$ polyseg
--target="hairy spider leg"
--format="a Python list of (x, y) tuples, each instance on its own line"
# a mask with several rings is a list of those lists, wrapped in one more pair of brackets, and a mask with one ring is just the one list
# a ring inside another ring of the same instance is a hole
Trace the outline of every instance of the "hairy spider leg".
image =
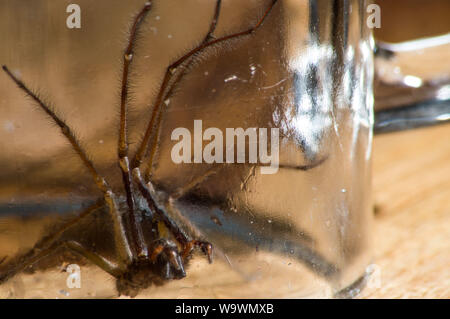
[(73, 251), (83, 256), (98, 266), (105, 271), (115, 276), (118, 276), (120, 272), (124, 270), (123, 266), (114, 263), (96, 253), (94, 253), (85, 248), (79, 243), (73, 240), (61, 241), (59, 240), (63, 233), (75, 225), (81, 220), (103, 207), (105, 203), (103, 199), (100, 199), (96, 202), (88, 207), (74, 218), (63, 225), (54, 233), (45, 237), (35, 244), (33, 248), (23, 255), (7, 261), (7, 263), (1, 267), (2, 269), (0, 273), (0, 284), (4, 282), (48, 255), (58, 248), (63, 245)]
[(53, 110), (46, 104), (32, 91), (5, 66), (2, 67), (6, 73), (16, 84), (23, 91), (37, 103), (40, 107), (60, 128), (62, 133), (68, 140), (73, 148), (81, 159), (84, 165), (92, 175), (97, 186), (103, 193), (104, 199), (109, 208), (109, 212), (113, 221), (114, 227), (114, 238), (119, 262), (126, 265), (132, 262), (133, 256), (126, 234), (122, 217), (118, 209), (116, 196), (112, 191), (106, 180), (98, 173), (93, 164), (80, 144), (76, 136), (66, 123), (57, 116)]
[(130, 172), (130, 168), (128, 156), (128, 126), (127, 115), (128, 109), (127, 104), (128, 100), (129, 80), (129, 72), (131, 64), (133, 60), (135, 43), (141, 25), (150, 10), (152, 5), (151, 1), (148, 1), (136, 16), (129, 32), (128, 44), (124, 52), (123, 59), (123, 63), (120, 108), (120, 123), (118, 149), (119, 166), (122, 172), (122, 177), (127, 199), (129, 223), (132, 229), (131, 233), (132, 241), (138, 257), (144, 258), (148, 257), (148, 248), (144, 238), (143, 231), (138, 219), (133, 195), (134, 191)]
[[(153, 134), (154, 128), (155, 123), (154, 123), (162, 103), (165, 99), (164, 98), (164, 94), (173, 76), (176, 72), (178, 67), (184, 63), (187, 59), (191, 57), (194, 53), (189, 55), (185, 55), (167, 67), (164, 77), (162, 82), (156, 99), (153, 105), (151, 117), (144, 136), (136, 153), (132, 161), (132, 169), (140, 166), (147, 151), (148, 145), (150, 139)], [(214, 39), (214, 33), (216, 29), (220, 15), (221, 8), (221, 4), (222, 0), (216, 0), (215, 12), (208, 31), (203, 41), (201, 42), (200, 47), (206, 44), (212, 39)]]

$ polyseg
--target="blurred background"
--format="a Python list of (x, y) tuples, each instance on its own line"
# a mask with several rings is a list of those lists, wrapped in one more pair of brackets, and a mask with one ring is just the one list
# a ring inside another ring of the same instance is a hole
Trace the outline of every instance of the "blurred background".
[[(373, 176), (375, 211), (375, 257), (374, 262), (378, 267), (379, 283), (363, 291), (361, 298), (450, 298), (450, 253), (450, 174), (450, 124), (438, 127), (421, 129), (378, 136), (374, 140)], [(389, 42), (409, 41), (421, 37), (437, 36), (450, 32), (450, 0), (377, 0), (382, 9), (382, 28), (375, 30), (375, 35), (378, 39)], [(412, 57), (412, 61), (417, 61), (415, 71), (422, 73), (442, 71), (446, 75), (450, 74), (450, 50), (448, 46), (436, 56), (424, 61), (418, 56)], [(415, 94), (410, 92), (411, 98)]]
[(376, 0), (375, 3), (380, 5), (382, 14), (382, 27), (379, 29), (375, 29), (375, 35), (378, 39), (389, 42), (398, 42), (411, 40), (419, 38), (440, 35), (450, 32), (450, 2), (446, 0), (430, 0), (426, 1), (418, 0)]

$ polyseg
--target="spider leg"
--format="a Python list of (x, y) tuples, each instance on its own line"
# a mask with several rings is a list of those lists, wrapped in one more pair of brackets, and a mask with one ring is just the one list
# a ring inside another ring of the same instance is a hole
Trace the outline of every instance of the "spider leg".
[(197, 247), (201, 249), (202, 251), (208, 258), (209, 263), (212, 263), (213, 259), (213, 246), (209, 243), (204, 241), (196, 240), (192, 240), (186, 243), (184, 250), (182, 254), (182, 259), (187, 259), (191, 254), (193, 250), (193, 249)]
[(5, 66), (1, 67), (7, 75), (15, 82), (17, 86), (36, 102), (40, 107), (60, 128), (62, 133), (67, 139), (82, 161), (84, 165), (91, 174), (98, 188), (103, 192), (105, 201), (109, 207), (110, 214), (114, 224), (115, 244), (119, 254), (121, 261), (130, 263), (133, 257), (125, 230), (121, 215), (117, 207), (117, 201), (114, 194), (105, 179), (98, 173), (86, 152), (81, 146), (76, 136), (67, 124), (57, 116), (53, 109), (45, 103), (19, 79)]
[(173, 75), (177, 73), (177, 69), (187, 62), (182, 69), (186, 69), (192, 62), (191, 58), (198, 54), (202, 53), (205, 49), (219, 43), (223, 43), (243, 36), (250, 35), (259, 29), (275, 5), (278, 0), (272, 0), (270, 5), (256, 25), (247, 30), (236, 33), (215, 39), (213, 35), (220, 13), (221, 2), (217, 1), (215, 14), (209, 31), (207, 35), (200, 45), (191, 50), (169, 66), (167, 69), (156, 100), (154, 104), (152, 114), (144, 136), (136, 153), (132, 161), (131, 169), (133, 169), (140, 166), (147, 151), (150, 140), (153, 136), (148, 167), (146, 174), (146, 181), (150, 176), (154, 158), (156, 151), (159, 138), (161, 122), (161, 110), (163, 102), (166, 101), (176, 86), (181, 80), (186, 73), (180, 72), (175, 81), (172, 81)]
[(68, 241), (61, 243), (62, 246), (66, 246), (69, 249), (77, 253), (82, 256), (113, 276), (117, 278), (122, 274), (125, 269), (124, 265), (117, 264), (111, 261), (97, 253), (91, 251), (83, 246), (79, 243), (75, 241)]
[[(6, 269), (1, 271), (0, 272), (0, 284), (4, 282), (16, 274), (54, 251), (57, 247), (63, 243), (57, 240), (70, 228), (75, 225), (84, 218), (90, 215), (105, 205), (102, 199), (90, 206), (77, 216), (63, 225), (55, 232), (43, 238), (29, 251), (25, 254), (9, 261), (1, 267)], [(80, 244), (70, 244), (66, 242), (72, 250), (78, 249), (80, 253), (84, 254), (86, 257), (99, 266), (109, 272), (113, 269), (112, 263), (109, 262), (105, 259), (91, 252), (86, 251), (86, 249), (82, 248)], [(115, 267), (119, 270), (118, 266)]]
[(328, 160), (328, 156), (324, 156), (324, 157), (308, 164), (302, 165), (283, 164), (279, 164), (279, 168), (285, 169), (289, 169), (303, 171), (308, 171), (317, 167), (321, 165)]
[(25, 256), (21, 259), (20, 264), (14, 263), (7, 263), (6, 268), (0, 275), (0, 285), (12, 277), (23, 270), (49, 255), (60, 248), (66, 248), (84, 257), (105, 271), (117, 278), (123, 272), (123, 268), (112, 262), (100, 255), (89, 250), (76, 241), (63, 241), (61, 242), (56, 242), (49, 246), (39, 251), (35, 254), (29, 256)]
[[(143, 139), (136, 153), (132, 162), (132, 168), (139, 167), (141, 164), (147, 150), (148, 143), (150, 139), (155, 125), (155, 121), (159, 114), (159, 109), (162, 103), (165, 99), (164, 94), (170, 82), (178, 67), (182, 65), (185, 61), (191, 57), (194, 53), (188, 56), (184, 56), (173, 63), (167, 68), (158, 95), (154, 104), (152, 114)], [(218, 21), (220, 14), (221, 8), (221, 4), (222, 0), (216, 0), (216, 4), (214, 16), (212, 20), (207, 34), (201, 43), (200, 46), (204, 45), (214, 38), (214, 33), (217, 26)]]
[(211, 176), (218, 173), (224, 166), (225, 165), (221, 165), (221, 166), (211, 168), (204, 173), (197, 177), (196, 177), (191, 181), (187, 184), (175, 190), (169, 197), (170, 200), (176, 200), (182, 197), (188, 193), (190, 191), (196, 187), (204, 182)]
[(132, 228), (131, 234), (134, 245), (137, 249), (137, 255), (140, 257), (148, 257), (148, 249), (144, 237), (141, 225), (137, 221), (138, 219), (136, 215), (134, 198), (133, 195), (133, 185), (130, 172), (130, 168), (128, 156), (128, 139), (127, 135), (128, 131), (128, 126), (127, 115), (128, 111), (127, 107), (129, 86), (129, 72), (131, 64), (133, 60), (134, 49), (139, 28), (151, 8), (151, 2), (147, 2), (135, 18), (130, 31), (128, 39), (128, 43), (123, 56), (123, 68), (121, 94), (120, 111), (120, 126), (118, 148), (119, 166), (122, 172), (122, 177), (126, 194), (129, 213), (128, 215), (131, 228)]
[[(214, 167), (208, 170), (203, 174), (195, 178), (187, 184), (175, 190), (169, 197), (171, 201), (177, 200), (185, 195), (190, 191), (196, 187), (204, 182), (211, 176), (218, 173), (226, 165), (222, 165), (217, 167)], [(323, 164), (329, 157), (324, 157), (321, 159), (316, 161), (309, 164), (303, 165), (281, 164), (280, 163), (279, 168), (286, 169), (298, 170), (303, 171), (308, 171), (317, 167)], [(254, 167), (263, 166), (260, 163), (256, 163), (251, 165), (256, 166)], [(150, 181), (147, 183), (151, 183)]]

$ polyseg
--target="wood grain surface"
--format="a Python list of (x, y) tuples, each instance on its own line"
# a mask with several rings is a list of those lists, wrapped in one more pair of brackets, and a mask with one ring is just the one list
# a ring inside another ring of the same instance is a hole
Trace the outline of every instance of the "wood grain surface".
[(376, 209), (374, 236), (375, 264), (379, 266), (380, 273), (379, 288), (374, 285), (365, 289), (359, 297), (366, 298), (450, 298), (450, 125), (378, 136), (374, 142), (374, 198)]
[[(450, 124), (438, 127), (429, 128), (379, 136), (375, 137), (373, 164), (374, 201), (376, 206), (376, 213), (374, 229), (374, 263), (379, 266), (379, 283), (362, 291), (361, 298), (450, 298)], [(449, 0), (431, 0), (426, 2), (419, 0), (376, 0), (382, 11), (382, 28), (375, 30), (375, 36), (383, 41), (398, 42), (450, 32), (450, 20), (448, 16), (450, 5)], [(432, 65), (428, 64), (422, 67), (426, 69)], [(435, 64), (444, 62), (436, 59)]]

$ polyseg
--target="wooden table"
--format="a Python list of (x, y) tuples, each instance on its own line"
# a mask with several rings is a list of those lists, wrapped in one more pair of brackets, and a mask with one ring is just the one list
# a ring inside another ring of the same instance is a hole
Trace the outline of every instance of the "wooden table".
[(374, 198), (376, 209), (374, 236), (375, 264), (379, 266), (380, 274), (380, 289), (374, 284), (364, 290), (360, 297), (365, 298), (450, 298), (450, 125), (378, 136), (374, 140)]

